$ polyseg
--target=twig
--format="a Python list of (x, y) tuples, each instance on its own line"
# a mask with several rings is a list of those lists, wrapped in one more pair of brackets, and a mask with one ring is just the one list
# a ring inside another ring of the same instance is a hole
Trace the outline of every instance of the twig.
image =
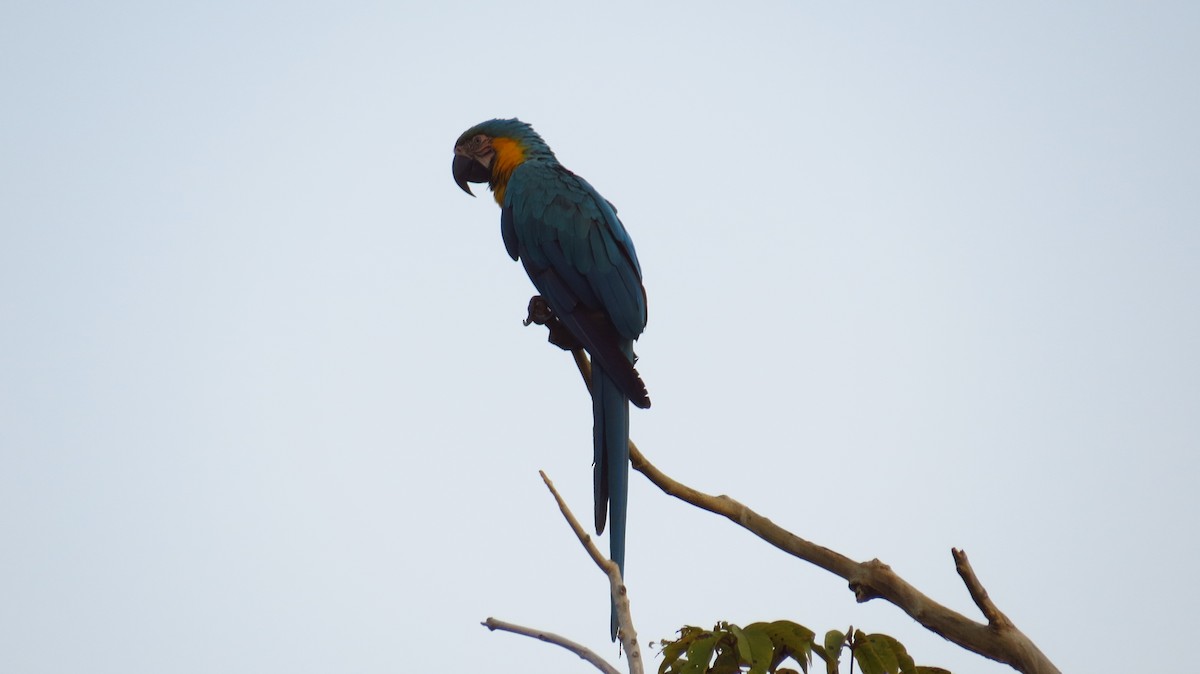
[[(956, 565), (972, 597), (988, 619), (988, 624), (978, 623), (929, 598), (892, 571), (890, 567), (877, 559), (864, 562), (857, 562), (839, 553), (801, 538), (728, 496), (712, 496), (689, 487), (671, 478), (650, 463), (631, 440), (629, 446), (632, 466), (666, 493), (697, 507), (725, 517), (779, 549), (847, 580), (859, 603), (880, 597), (898, 607), (923, 626), (962, 647), (988, 658), (1004, 663), (1025, 674), (1061, 674), (1056, 666), (992, 604), (961, 551), (954, 550)], [(578, 351), (573, 353), (583, 379), (590, 385), (590, 366), (585, 355)]]
[(482, 625), (493, 631), (498, 630), (526, 636), (548, 643), (556, 645), (574, 653), (583, 659), (589, 662), (606, 674), (620, 674), (620, 672), (593, 651), (578, 643), (556, 634), (509, 623), (489, 617)]
[(630, 674), (643, 674), (643, 664), (636, 633), (632, 621), (632, 615), (626, 587), (623, 582), (618, 566), (602, 554), (567, 505), (548, 477), (542, 470), (538, 472), (555, 499), (562, 513), (579, 540), (598, 567), (606, 574), (609, 580), (612, 599), (616, 608), (619, 628), (618, 633), (629, 662)]
[(602, 554), (569, 508), (544, 471), (538, 471), (541, 477), (555, 499), (561, 512), (589, 555), (599, 568), (607, 574), (609, 566), (616, 566)]
[(965, 551), (953, 548), (951, 552), (955, 562), (956, 570), (962, 579), (972, 599), (988, 621), (989, 625), (996, 629), (1014, 628), (1011, 622), (995, 605), (982, 585), (970, 564)]

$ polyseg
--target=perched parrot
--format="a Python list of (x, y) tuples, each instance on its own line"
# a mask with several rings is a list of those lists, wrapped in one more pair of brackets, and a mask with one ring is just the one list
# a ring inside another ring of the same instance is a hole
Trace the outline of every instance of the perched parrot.
[[(510, 258), (520, 261), (550, 312), (551, 341), (562, 347), (582, 346), (592, 358), (595, 526), (598, 534), (603, 533), (607, 513), (611, 515), (610, 556), (624, 574), (629, 462), (629, 402), (643, 409), (651, 406), (646, 387), (634, 367), (633, 344), (647, 323), (647, 303), (641, 270), (632, 241), (613, 208), (590, 184), (561, 165), (547, 144), (530, 125), (517, 119), (492, 119), (466, 130), (455, 143), (452, 171), (457, 186), (472, 195), (469, 183), (488, 183), (501, 210), (501, 235)], [(617, 626), (614, 608), (611, 637), (616, 640)], [(530, 318), (534, 320), (536, 296), (530, 305)]]

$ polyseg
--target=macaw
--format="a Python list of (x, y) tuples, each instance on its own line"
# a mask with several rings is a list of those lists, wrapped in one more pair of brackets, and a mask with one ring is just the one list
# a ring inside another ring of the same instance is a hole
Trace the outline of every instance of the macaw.
[[(459, 187), (473, 196), (468, 183), (487, 183), (501, 209), (501, 236), (510, 258), (521, 262), (552, 316), (551, 341), (564, 348), (580, 345), (591, 356), (594, 458), (594, 512), (597, 535), (604, 532), (607, 511), (611, 517), (610, 557), (624, 573), (629, 464), (629, 402), (640, 408), (651, 407), (646, 387), (634, 367), (633, 344), (647, 323), (647, 302), (640, 265), (631, 238), (617, 216), (616, 209), (587, 182), (561, 165), (547, 144), (530, 125), (514, 118), (488, 120), (465, 131), (455, 143), (452, 174)], [(614, 608), (611, 629), (614, 641), (618, 632)], [(534, 320), (536, 296), (530, 306), (530, 318)]]

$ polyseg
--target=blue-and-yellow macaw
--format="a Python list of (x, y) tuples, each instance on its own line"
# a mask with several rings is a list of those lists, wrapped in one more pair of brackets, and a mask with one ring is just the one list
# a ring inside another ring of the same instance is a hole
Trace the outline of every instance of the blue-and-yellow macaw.
[[(567, 349), (572, 341), (584, 347), (592, 359), (595, 524), (598, 535), (605, 529), (606, 510), (611, 515), (610, 556), (624, 574), (625, 543), (629, 464), (629, 402), (643, 409), (651, 406), (647, 391), (634, 366), (633, 342), (642, 333), (647, 321), (647, 301), (640, 267), (632, 241), (613, 208), (590, 184), (561, 165), (548, 146), (529, 124), (513, 119), (494, 119), (469, 128), (456, 141), (452, 169), (455, 182), (470, 195), (469, 182), (488, 183), (501, 210), (501, 234), (509, 256), (523, 263), (526, 272), (553, 314), (551, 341)], [(614, 611), (611, 636), (616, 639), (617, 625)]]

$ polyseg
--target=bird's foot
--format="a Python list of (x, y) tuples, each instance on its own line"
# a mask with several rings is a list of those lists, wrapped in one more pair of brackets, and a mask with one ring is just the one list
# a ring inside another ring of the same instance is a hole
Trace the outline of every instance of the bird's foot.
[(554, 312), (540, 295), (536, 295), (530, 298), (527, 310), (527, 318), (523, 321), (523, 325), (528, 326), (533, 323), (544, 325), (555, 319)]
[(531, 299), (528, 305), (527, 318), (522, 322), (526, 327), (533, 323), (546, 326), (549, 332), (548, 341), (564, 350), (571, 351), (583, 348), (581, 344), (570, 331), (560, 321), (546, 302), (541, 296), (535, 295)]

